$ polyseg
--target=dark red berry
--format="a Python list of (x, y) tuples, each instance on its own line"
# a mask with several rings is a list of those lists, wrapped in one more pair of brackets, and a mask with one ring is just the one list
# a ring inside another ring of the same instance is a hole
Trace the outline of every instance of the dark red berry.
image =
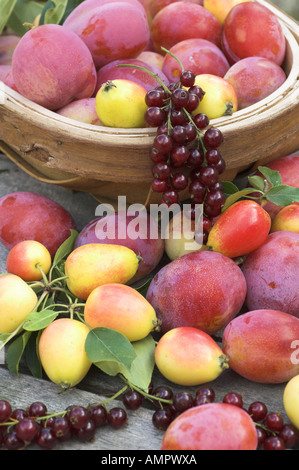
[(142, 405), (143, 399), (143, 398), (142, 394), (135, 390), (130, 390), (126, 392), (125, 393), (123, 397), (123, 403), (127, 409), (134, 410), (138, 409)]
[(47, 408), (45, 404), (41, 402), (37, 401), (31, 404), (28, 411), (28, 415), (31, 417), (41, 417), (45, 416), (47, 412)]
[(268, 437), (264, 440), (263, 447), (264, 450), (285, 450), (286, 448), (285, 444), (283, 439), (277, 436), (272, 436)]
[(172, 411), (168, 408), (162, 408), (164, 409), (159, 409), (154, 412), (152, 417), (152, 421), (155, 427), (161, 431), (165, 431), (173, 420), (173, 415)]
[(0, 400), (0, 422), (4, 422), (10, 417), (12, 412), (12, 408), (9, 402), (5, 400)]
[(225, 403), (233, 405), (238, 407), (241, 408), (243, 407), (243, 399), (241, 395), (237, 393), (233, 392), (226, 394), (223, 399), (223, 403)]
[(191, 393), (184, 391), (179, 391), (174, 395), (173, 402), (174, 407), (180, 412), (182, 412), (190, 408), (194, 405), (194, 399)]
[(57, 441), (57, 439), (52, 429), (47, 427), (41, 427), (40, 432), (35, 441), (37, 445), (41, 448), (45, 450), (49, 450), (53, 449), (56, 445)]
[(272, 412), (268, 414), (267, 415), (264, 420), (264, 424), (269, 430), (274, 431), (281, 431), (283, 427), (284, 423), (284, 421), (282, 415), (278, 412)]
[(90, 417), (94, 422), (96, 426), (96, 427), (100, 427), (104, 425), (107, 421), (107, 412), (106, 408), (102, 405), (97, 405), (90, 408)]
[(15, 429), (17, 437), (23, 441), (26, 442), (30, 442), (34, 440), (38, 434), (40, 429), (40, 427), (38, 423), (33, 419), (28, 418), (24, 418), (15, 425)]
[(258, 401), (251, 403), (248, 409), (248, 412), (251, 416), (253, 420), (253, 421), (258, 422), (263, 421), (266, 416), (268, 412), (267, 406), (262, 402)]
[(127, 421), (127, 415), (126, 411), (123, 408), (119, 407), (114, 407), (108, 412), (107, 419), (108, 424), (112, 427), (116, 429), (117, 429), (123, 426)]

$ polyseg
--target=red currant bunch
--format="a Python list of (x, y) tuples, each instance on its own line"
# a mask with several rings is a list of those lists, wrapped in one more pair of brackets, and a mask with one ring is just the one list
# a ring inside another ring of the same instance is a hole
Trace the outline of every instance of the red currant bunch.
[(148, 126), (157, 128), (157, 132), (150, 150), (150, 158), (153, 164), (152, 169), (153, 178), (152, 183), (152, 190), (161, 194), (161, 202), (168, 205), (180, 203), (180, 193), (188, 188), (192, 204), (203, 204), (204, 216), (210, 220), (219, 215), (225, 200), (225, 195), (219, 177), (225, 170), (226, 164), (219, 148), (223, 141), (223, 134), (219, 129), (209, 126), (209, 118), (204, 114), (195, 112), (204, 95), (204, 91), (195, 84), (195, 75), (190, 71), (183, 71), (176, 83), (171, 83), (167, 86), (162, 84), (147, 92), (145, 100), (148, 107), (145, 114), (145, 119)]

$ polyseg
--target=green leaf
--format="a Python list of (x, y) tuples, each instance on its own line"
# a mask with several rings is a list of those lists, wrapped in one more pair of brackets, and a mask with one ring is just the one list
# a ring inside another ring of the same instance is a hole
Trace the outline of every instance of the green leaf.
[(239, 191), (239, 189), (233, 182), (227, 181), (226, 181), (222, 182), (222, 183), (225, 195), (228, 196), (235, 193)]
[(18, 376), (19, 364), (22, 356), (26, 346), (31, 334), (30, 332), (25, 332), (21, 335), (11, 343), (7, 350), (6, 356), (7, 364), (9, 371), (13, 374)]
[(150, 284), (152, 280), (152, 278), (151, 278), (147, 280), (144, 284), (140, 286), (135, 288), (135, 290), (136, 290), (140, 293), (145, 297), (146, 297), (147, 291)]
[(67, 6), (68, 0), (51, 0), (46, 3), (43, 10), (41, 15), (40, 24), (60, 24), (61, 21), (65, 13)]
[(261, 176), (255, 175), (248, 177), (248, 181), (250, 185), (251, 186), (263, 192), (265, 189), (265, 183), (264, 179)]
[(87, 355), (91, 362), (96, 363), (104, 361), (110, 361), (120, 363), (129, 371), (132, 363), (136, 356), (135, 351), (130, 341), (122, 334), (112, 329), (101, 327), (97, 327), (89, 332), (86, 339), (85, 347)]
[(7, 25), (19, 36), (23, 36), (28, 30), (24, 25), (24, 23), (32, 24), (37, 16), (40, 14), (44, 6), (45, 2), (41, 2), (30, 0), (17, 0), (15, 7), (10, 17)]
[(58, 315), (58, 313), (54, 311), (47, 309), (40, 311), (34, 311), (32, 312), (27, 316), (25, 321), (23, 325), (23, 329), (27, 331), (37, 331), (43, 329), (49, 325), (54, 320), (55, 320)]
[[(258, 192), (256, 188), (249, 187), (251, 188), (247, 188), (234, 193), (227, 197), (227, 198), (222, 208), (222, 212), (223, 212), (230, 206), (236, 202), (240, 199), (254, 192)], [(262, 197), (262, 193), (261, 191), (261, 195)]]
[(279, 185), (282, 183), (282, 180), (280, 175), (278, 171), (270, 169), (270, 168), (263, 166), (259, 166), (258, 169), (263, 175), (272, 187)]
[(292, 187), (287, 185), (278, 185), (273, 187), (267, 191), (265, 195), (266, 199), (275, 204), (279, 206), (284, 207), (289, 205), (295, 202), (299, 202), (299, 188)]
[(136, 354), (136, 357), (132, 363), (130, 371), (129, 371), (119, 363), (103, 362), (96, 364), (102, 371), (109, 375), (114, 376), (118, 374), (122, 375), (132, 384), (144, 390), (148, 390), (149, 385), (151, 381), (155, 363), (154, 355), (155, 351), (155, 342), (150, 334), (146, 338), (132, 343), (134, 349)]
[(11, 15), (16, 4), (17, 0), (0, 0), (0, 33), (1, 35)]
[(32, 332), (26, 346), (24, 356), (25, 354), (25, 357), (26, 363), (32, 375), (37, 378), (42, 378), (43, 374), (43, 369), (39, 358), (38, 351), (38, 345), (39, 339), (41, 332)]
[(73, 249), (78, 233), (76, 230), (70, 229), (71, 234), (61, 245), (56, 252), (53, 261), (52, 266), (55, 266), (59, 264), (64, 258), (70, 254)]

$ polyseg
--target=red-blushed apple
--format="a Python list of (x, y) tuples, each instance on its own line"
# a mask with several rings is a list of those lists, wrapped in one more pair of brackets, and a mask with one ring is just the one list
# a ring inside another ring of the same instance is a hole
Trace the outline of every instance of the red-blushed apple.
[(75, 248), (88, 243), (98, 243), (122, 245), (132, 250), (137, 255), (139, 254), (141, 258), (136, 274), (128, 281), (130, 285), (140, 280), (154, 270), (161, 260), (164, 254), (165, 242), (159, 231), (151, 236), (151, 228), (155, 222), (152, 216), (146, 212), (141, 212), (137, 215), (131, 215), (126, 211), (120, 211), (100, 217), (91, 221), (82, 229), (77, 238), (75, 244)]
[(17, 275), (27, 282), (42, 280), (43, 278), (43, 273), (47, 275), (51, 267), (52, 260), (49, 252), (47, 248), (39, 242), (34, 240), (25, 240), (16, 244), (8, 253), (6, 261), (6, 266), (7, 272)]
[(207, 115), (210, 120), (213, 119), (232, 114), (238, 110), (238, 100), (236, 92), (233, 86), (228, 81), (221, 77), (211, 74), (201, 74), (196, 76), (195, 85), (200, 86), (204, 92), (204, 95), (198, 106), (194, 111), (194, 114), (202, 113)]
[(209, 11), (202, 6), (194, 3), (182, 1), (179, 1), (168, 5), (158, 12), (153, 19), (151, 26), (151, 35), (155, 51), (164, 55), (165, 53), (162, 48), (169, 49), (178, 43), (184, 40), (194, 38), (200, 38), (208, 40), (220, 47), (221, 39), (221, 25), (218, 19)]
[(165, 251), (170, 260), (172, 261), (190, 252), (195, 251), (208, 249), (205, 245), (195, 238), (196, 224), (195, 220), (190, 220), (183, 212), (179, 212), (172, 217), (166, 229), (167, 231), (165, 238)]
[(130, 286), (118, 283), (109, 283), (96, 288), (91, 292), (86, 301), (84, 309), (84, 319), (87, 325), (91, 328), (103, 327), (112, 329), (117, 331), (124, 335), (130, 341), (137, 341), (143, 339), (157, 327), (157, 320), (155, 311), (151, 305), (142, 294)]
[(95, 98), (91, 97), (73, 101), (67, 105), (57, 111), (57, 114), (77, 121), (89, 124), (98, 125), (102, 125), (101, 121), (100, 121), (96, 111), (95, 102)]
[(64, 389), (76, 386), (86, 375), (91, 367), (92, 363), (88, 358), (85, 349), (85, 344), (90, 328), (81, 321), (70, 318), (61, 318), (54, 321), (44, 329), (39, 340), (38, 349), (39, 355), (43, 369), (50, 380)]
[(34, 291), (25, 281), (15, 274), (8, 273), (0, 276), (0, 334), (4, 334), (11, 333), (17, 329), (22, 323), (30, 312), (36, 307), (38, 300), (36, 293)]
[[(180, 60), (185, 70), (189, 70), (196, 75), (205, 74), (211, 74), (223, 77), (229, 68), (229, 64), (224, 54), (218, 46), (208, 40), (199, 38), (193, 38), (191, 39), (187, 39), (177, 43), (171, 47), (170, 52), (172, 54)], [(176, 59), (169, 54), (166, 54), (162, 66), (162, 70), (170, 82), (177, 81), (181, 73), (181, 68)]]
[(283, 231), (287, 231), (294, 232), (299, 234), (299, 203), (293, 203), (281, 209), (272, 222), (271, 228), (271, 232)]
[(86, 300), (92, 291), (98, 286), (109, 283), (118, 283), (125, 284), (135, 275), (138, 268), (139, 258), (131, 249), (121, 245), (109, 244), (90, 243), (75, 248), (68, 256), (65, 263), (65, 275), (68, 276), (67, 283), (69, 290), (76, 296), (81, 299)]
[(247, 57), (233, 64), (227, 72), (224, 77), (234, 88), (238, 99), (238, 109), (243, 109), (264, 99), (280, 87), (286, 81), (286, 75), (283, 69), (274, 62), (262, 57)]
[(222, 25), (224, 21), (230, 10), (236, 5), (240, 3), (242, 3), (246, 1), (252, 1), (250, 0), (203, 0), (203, 6), (211, 12), (219, 20)]
[(170, 330), (161, 337), (158, 342), (155, 351), (155, 362), (158, 369), (165, 378), (176, 384), (187, 386), (195, 386), (215, 380), (224, 370), (228, 368), (228, 359), (223, 353), (221, 349), (211, 336), (196, 328), (188, 327), (179, 327)]
[(264, 57), (275, 62), (276, 64), (281, 65), (285, 57), (286, 45), (286, 39), (281, 25), (275, 14), (267, 7), (255, 1), (240, 3), (231, 8), (224, 21), (222, 29), (221, 47), (231, 64), (232, 64), (245, 57), (256, 56)]
[(157, 317), (161, 322), (161, 330), (162, 334), (173, 328), (185, 326), (195, 327), (211, 335), (223, 328), (228, 322), (238, 314), (245, 300), (246, 292), (246, 284), (244, 276), (239, 266), (231, 259), (219, 253), (208, 251), (194, 251), (172, 261), (160, 269), (153, 278), (149, 286), (146, 297), (155, 309)]
[(161, 450), (166, 451), (179, 450), (256, 450), (258, 445), (257, 434), (254, 422), (250, 416), (245, 410), (230, 404), (216, 402), (193, 407), (180, 414), (168, 427), (162, 439)]
[(243, 265), (243, 273), (246, 280), (247, 288), (246, 305), (249, 310), (264, 309), (268, 309), (279, 310), (299, 317), (299, 291), (298, 287), (299, 271), (299, 234), (294, 232), (282, 231), (278, 231), (269, 234), (266, 240), (259, 248), (248, 254)]
[(72, 216), (68, 211), (55, 201), (47, 197), (36, 193), (20, 191), (8, 194), (0, 198), (0, 242), (9, 250), (20, 241), (29, 240), (36, 240), (43, 244), (49, 251), (53, 258), (59, 246), (71, 235), (71, 229), (76, 230), (76, 225)]
[(210, 230), (207, 243), (208, 247), (216, 252), (219, 252), (231, 258), (243, 256), (259, 248), (265, 241), (270, 231), (271, 225), (271, 220), (269, 215), (257, 202), (250, 200), (241, 200), (228, 207), (217, 219)]
[(259, 383), (277, 384), (286, 382), (299, 373), (299, 361), (292, 361), (292, 355), (294, 351), (294, 341), (298, 341), (299, 329), (299, 319), (285, 312), (272, 309), (258, 309), (251, 310), (233, 319), (226, 327), (223, 332), (222, 349), (224, 354), (228, 356), (230, 368), (240, 375), (248, 380)]

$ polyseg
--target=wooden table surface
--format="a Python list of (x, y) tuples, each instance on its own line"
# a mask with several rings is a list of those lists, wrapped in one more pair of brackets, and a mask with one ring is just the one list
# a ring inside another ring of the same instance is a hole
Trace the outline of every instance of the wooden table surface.
[[(58, 412), (73, 404), (87, 405), (91, 403), (98, 403), (113, 395), (125, 385), (121, 378), (108, 376), (93, 365), (86, 377), (76, 388), (60, 393), (60, 389), (46, 378), (42, 379), (34, 379), (28, 370), (22, 366), (18, 376), (12, 375), (3, 363), (0, 367), (0, 398), (8, 400), (15, 407), (21, 408), (29, 405), (34, 401), (43, 401), (50, 412)], [(133, 411), (127, 410), (128, 416), (128, 422), (122, 429), (114, 430), (107, 425), (103, 428), (98, 429), (94, 441), (87, 443), (81, 443), (74, 439), (66, 442), (57, 444), (56, 450), (102, 450), (111, 451), (111, 455), (121, 455), (121, 451), (159, 451), (163, 434), (155, 428), (152, 422), (152, 416), (155, 409), (150, 401), (145, 401), (140, 409)], [(72, 194), (62, 188), (42, 183), (30, 177), (12, 163), (4, 156), (0, 154), (0, 196), (16, 191), (30, 191), (42, 194), (51, 198), (59, 203), (72, 214), (80, 231), (94, 216), (98, 202), (87, 194), (81, 193)], [(223, 372), (217, 379), (208, 385), (212, 387), (216, 394), (216, 401), (221, 401), (226, 393), (231, 392), (243, 393), (244, 407), (247, 408), (251, 402), (259, 400), (265, 402), (269, 411), (280, 411), (286, 422), (288, 422), (283, 405), (283, 392), (286, 384), (261, 384), (247, 381), (229, 369)], [(163, 378), (156, 369), (153, 375), (153, 386), (167, 385), (175, 391), (180, 390), (188, 390), (194, 394), (198, 387), (183, 387), (174, 385)], [(5, 264), (7, 251), (0, 243), (0, 273), (5, 271)], [(122, 406), (121, 397), (109, 403), (108, 408), (115, 406)], [(33, 445), (27, 448), (34, 451), (37, 446)], [(221, 331), (217, 336), (221, 342)]]

